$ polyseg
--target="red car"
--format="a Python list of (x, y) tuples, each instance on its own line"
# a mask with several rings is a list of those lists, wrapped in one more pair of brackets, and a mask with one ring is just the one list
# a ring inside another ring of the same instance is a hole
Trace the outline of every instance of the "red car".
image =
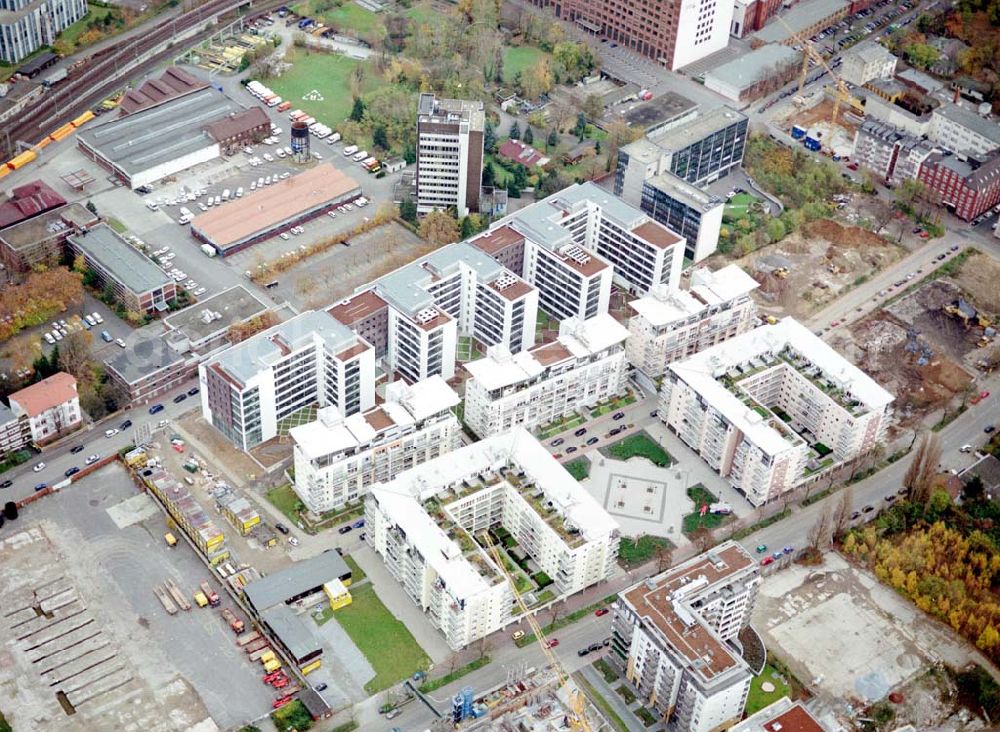
[(291, 702), (293, 698), (291, 695), (286, 695), (275, 700), (272, 704), (272, 709), (278, 709)]
[(559, 640), (554, 638), (553, 639), (549, 639), (546, 644), (546, 647), (551, 649), (552, 648), (557, 647), (559, 644)]
[(775, 560), (773, 556), (768, 556), (764, 558), (760, 561), (761, 566), (766, 566), (774, 562)]
[(972, 404), (977, 404), (984, 399), (988, 398), (990, 395), (990, 391), (981, 391), (978, 395), (974, 397), (970, 400)]
[(595, 614), (596, 616), (600, 617), (609, 613), (609, 609), (607, 608), (601, 608), (597, 610), (596, 609)]
[(853, 171), (857, 171), (858, 169), (858, 164), (852, 162), (847, 165), (847, 168)]

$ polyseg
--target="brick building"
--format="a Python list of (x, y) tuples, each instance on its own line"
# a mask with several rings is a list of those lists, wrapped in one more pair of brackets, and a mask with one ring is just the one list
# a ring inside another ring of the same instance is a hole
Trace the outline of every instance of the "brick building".
[(948, 156), (935, 152), (920, 167), (918, 179), (928, 187), (941, 205), (945, 205), (958, 217), (969, 222), (1000, 204), (1000, 152), (994, 154), (982, 162), (971, 159), (962, 160), (953, 155)]

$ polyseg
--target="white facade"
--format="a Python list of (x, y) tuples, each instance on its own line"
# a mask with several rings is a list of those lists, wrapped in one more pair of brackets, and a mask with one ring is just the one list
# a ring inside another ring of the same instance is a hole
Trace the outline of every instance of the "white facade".
[(561, 322), (559, 340), (515, 355), (492, 348), (486, 358), (469, 362), (465, 367), (472, 377), (465, 384), (465, 422), (481, 438), (509, 430), (518, 426), (530, 430), (623, 393), (626, 389), (628, 365), (623, 345), (629, 332), (611, 316), (605, 313), (583, 322), (571, 319)]
[(317, 421), (292, 429), (295, 476), (294, 490), (310, 510), (321, 514), (363, 497), (374, 483), (391, 481), (397, 474), (456, 449), (461, 443), (461, 426), (451, 409), (461, 401), (459, 397), (439, 375), (410, 386), (396, 381), (386, 388), (386, 401), (370, 410), (345, 417), (334, 407), (321, 408)]
[(540, 443), (520, 428), (463, 447), (398, 475), (394, 480), (373, 486), (366, 501), (366, 542), (381, 556), (391, 574), (445, 636), (450, 647), (457, 650), (500, 629), (515, 619), (514, 595), (499, 569), (475, 537), (489, 529), (506, 528), (519, 546), (553, 582), (550, 588), (558, 597), (567, 596), (608, 578), (614, 569), (619, 537), (617, 524)]
[(734, 10), (734, 0), (694, 0), (675, 4), (678, 12), (675, 44), (673, 58), (667, 67), (676, 70), (702, 59), (727, 47)]
[(373, 347), (325, 312), (308, 311), (224, 351), (198, 366), (203, 416), (239, 448), (246, 450), (277, 436), (280, 422), (303, 408), (311, 406), (333, 406), (346, 416), (370, 409), (375, 401), (375, 360)]
[[(76, 380), (68, 373), (60, 372), (11, 394), (9, 398), (10, 412), (18, 421), (27, 422), (31, 441), (37, 445), (41, 445), (82, 426), (82, 413), (80, 407)], [(13, 431), (13, 427), (7, 422), (6, 428)]]
[(731, 643), (749, 623), (760, 579), (757, 561), (735, 542), (727, 542), (620, 593), (615, 603), (609, 661), (625, 674), (647, 706), (674, 729), (689, 732), (708, 732), (725, 728), (741, 718), (750, 687), (751, 671)]
[(63, 30), (86, 15), (88, 11), (87, 0), (0, 0), (0, 59), (11, 64), (16, 64), (43, 46), (52, 44)]
[(890, 420), (893, 396), (791, 317), (774, 324), (759, 327), (669, 366), (662, 385), (659, 407), (660, 419), (754, 505), (761, 505), (835, 465), (868, 452), (883, 440)]
[(469, 202), (474, 201), (473, 208), (477, 207), (482, 174), (484, 115), (482, 102), (446, 99), (438, 100), (431, 94), (421, 94), (418, 107), (417, 138), (417, 211), (423, 213), (455, 207), (460, 218), (470, 212)]
[(870, 81), (878, 79), (888, 79), (893, 77), (898, 59), (881, 44), (871, 41), (865, 41), (846, 51), (842, 56), (843, 62), (839, 74), (841, 78), (850, 83), (861, 86)]
[(757, 324), (757, 309), (751, 294), (759, 285), (737, 265), (732, 264), (714, 272), (705, 268), (697, 268), (691, 276), (689, 289), (672, 291), (662, 288), (629, 304), (636, 313), (628, 323), (629, 336), (626, 346), (628, 360), (650, 378), (657, 378), (665, 373), (670, 363), (687, 357), (732, 337), (745, 333)]
[(150, 168), (134, 172), (128, 176), (128, 183), (132, 190), (158, 181), (201, 164), (215, 160), (222, 156), (221, 149), (219, 143), (212, 143), (198, 150), (191, 152)]
[(389, 367), (413, 383), (438, 374), (447, 380), (454, 377), (457, 339), (457, 321), (435, 307), (423, 310), (410, 317), (393, 308), (389, 312)]
[(931, 116), (930, 133), (931, 139), (955, 153), (971, 155), (979, 159), (1000, 147), (1000, 123), (995, 119), (978, 115), (975, 111), (955, 104), (946, 103), (935, 109)]

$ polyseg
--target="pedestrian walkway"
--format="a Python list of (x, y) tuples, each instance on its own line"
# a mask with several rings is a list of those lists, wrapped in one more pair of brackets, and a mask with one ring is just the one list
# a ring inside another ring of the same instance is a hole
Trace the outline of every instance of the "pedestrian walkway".
[(588, 664), (578, 671), (590, 686), (605, 700), (631, 732), (646, 732), (647, 728), (631, 713), (623, 698), (617, 693), (605, 682), (603, 677), (592, 665)]

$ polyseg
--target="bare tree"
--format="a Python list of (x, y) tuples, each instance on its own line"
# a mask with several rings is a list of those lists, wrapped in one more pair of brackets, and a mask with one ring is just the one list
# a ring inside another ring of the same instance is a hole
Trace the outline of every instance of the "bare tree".
[(477, 646), (477, 650), (479, 655), (478, 658), (484, 658), (489, 652), (492, 648), (492, 643), (488, 637), (484, 637), (479, 640)]
[(91, 359), (89, 346), (92, 339), (91, 333), (85, 330), (81, 330), (68, 334), (59, 345), (59, 367), (74, 376), (78, 381), (89, 382), (91, 378), (93, 363)]
[(660, 548), (656, 553), (657, 569), (657, 573), (661, 573), (667, 570), (672, 565), (673, 551), (673, 546), (667, 545)]
[(930, 433), (924, 437), (925, 446), (922, 463), (916, 482), (911, 488), (911, 500), (920, 503), (925, 503), (929, 500), (935, 477), (938, 473), (938, 467), (941, 457), (940, 437), (935, 433)]
[(825, 508), (807, 534), (807, 539), (809, 547), (814, 550), (818, 551), (825, 547), (830, 543), (831, 531), (831, 516), (828, 508)]
[(834, 536), (838, 536), (842, 534), (847, 527), (853, 509), (854, 497), (853, 486), (846, 486), (843, 490), (836, 509), (833, 515), (833, 530)]
[[(916, 449), (907, 468), (903, 478), (903, 486), (912, 490), (922, 470), (923, 458), (926, 451), (927, 439), (926, 433)], [(913, 438), (916, 439), (916, 433)]]

